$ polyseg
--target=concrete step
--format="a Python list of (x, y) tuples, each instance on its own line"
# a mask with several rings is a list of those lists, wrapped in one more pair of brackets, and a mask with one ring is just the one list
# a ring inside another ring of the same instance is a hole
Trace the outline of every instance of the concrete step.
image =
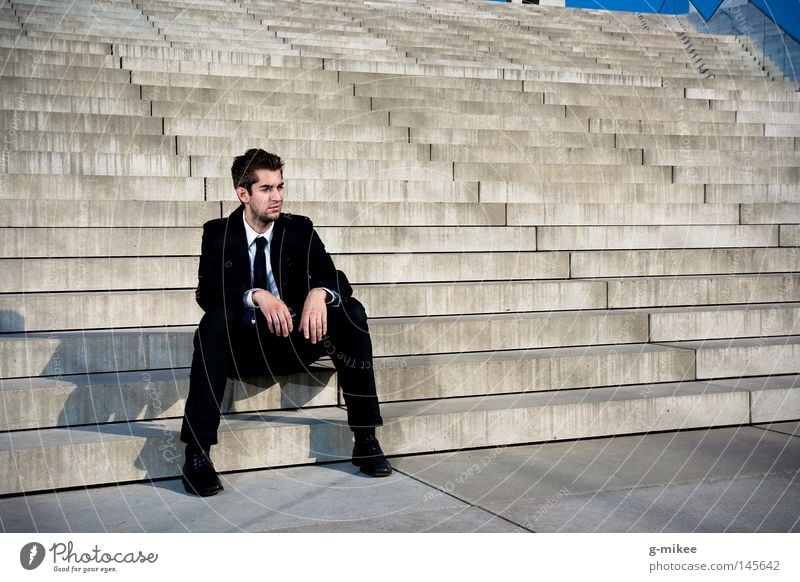
[(570, 277), (575, 278), (666, 276), (763, 273), (800, 271), (800, 255), (789, 248), (721, 248), (711, 249), (606, 250), (577, 251), (570, 253)]
[[(0, 94), (27, 95), (53, 95), (81, 97), (115, 98), (133, 100), (140, 98), (143, 94), (141, 86), (119, 82), (115, 83), (103, 82), (55, 80), (47, 79), (3, 77), (3, 82), (0, 86)], [(78, 50), (89, 50), (83, 47)]]
[[(419, 64), (408, 62), (397, 62), (357, 60), (359, 61), (338, 59), (326, 64), (326, 70), (330, 70), (354, 75), (429, 76), (436, 79), (452, 77), (461, 79), (470, 77), (479, 78), (502, 79), (504, 74), (514, 70), (510, 64), (501, 70), (494, 66), (485, 66), (457, 64), (448, 65), (430, 64)], [(552, 73), (549, 78), (555, 77), (556, 73)]]
[[(527, 81), (552, 81), (593, 85), (614, 85), (652, 87), (662, 87), (662, 77), (646, 74), (632, 74), (598, 73), (584, 72), (578, 69), (569, 70), (545, 71), (534, 69), (528, 69), (513, 77), (513, 69), (511, 78)], [(509, 78), (508, 71), (505, 78)]]
[[(166, 205), (156, 204), (155, 208), (162, 210), (169, 207), (169, 201), (194, 201), (198, 209), (204, 207), (205, 183), (203, 178), (140, 176), (83, 176), (47, 174), (32, 175), (24, 174), (0, 174), (0, 207), (7, 216), (0, 217), (0, 226), (28, 225), (32, 227), (61, 226), (92, 224), (100, 226), (104, 223), (89, 215), (89, 203), (101, 213), (116, 214), (115, 206), (121, 211), (135, 211), (131, 216), (150, 217), (153, 213), (150, 207), (138, 201), (163, 201)], [(29, 201), (39, 199), (47, 194), (57, 208), (38, 215), (38, 220), (33, 217), (25, 218), (33, 212)], [(233, 195), (230, 180), (225, 190), (227, 199)], [(125, 226), (125, 217), (119, 217), (116, 222), (120, 226)], [(198, 220), (207, 214), (201, 213), (196, 215)], [(61, 216), (58, 212), (66, 212), (68, 216)], [(218, 202), (210, 206), (220, 207)], [(184, 224), (191, 227), (197, 224)], [(191, 210), (191, 204), (185, 208)]]
[(781, 225), (780, 230), (780, 242), (781, 246), (790, 247), (800, 247), (800, 225)]
[(734, 74), (726, 78), (716, 78), (706, 79), (696, 76), (670, 79), (675, 85), (687, 88), (711, 88), (715, 89), (719, 88), (733, 90), (746, 90), (757, 91), (764, 90), (766, 84), (772, 89), (780, 91), (793, 91), (797, 88), (794, 84), (774, 80), (770, 81), (766, 81), (762, 78), (757, 78), (746, 75), (738, 76)]
[[(422, 144), (340, 141), (282, 140), (270, 139), (267, 145), (269, 151), (278, 152), (283, 159), (294, 160), (301, 158), (322, 159), (352, 159), (375, 160), (416, 161), (431, 161), (431, 147)], [(203, 137), (181, 136), (177, 138), (177, 151), (179, 155), (215, 157), (229, 160), (243, 152), (243, 145), (239, 137)]]
[(205, 103), (152, 101), (152, 115), (159, 117), (186, 119), (217, 120), (288, 122), (300, 119), (307, 123), (331, 124), (336, 120), (342, 120), (354, 125), (388, 125), (388, 115), (382, 111), (371, 111), (368, 101), (362, 99), (350, 103), (341, 108), (337, 107), (338, 103), (319, 100), (308, 104), (300, 102), (274, 106), (267, 104), (251, 105), (245, 104)]
[[(731, 99), (725, 100), (709, 100), (710, 109), (749, 112), (767, 112), (772, 111), (777, 112), (796, 113), (800, 112), (800, 103), (793, 101), (772, 101), (763, 101)], [(775, 120), (769, 119), (770, 124)]]
[(699, 99), (685, 99), (682, 94), (669, 97), (640, 97), (617, 95), (604, 95), (591, 92), (580, 92), (576, 90), (563, 90), (559, 92), (544, 92), (543, 102), (551, 104), (562, 104), (571, 109), (576, 106), (610, 108), (616, 112), (620, 108), (644, 108), (649, 111), (651, 107), (656, 110), (672, 108), (683, 109), (691, 111), (690, 115), (702, 115), (701, 111), (710, 109), (708, 101)]
[[(477, 226), (506, 226), (506, 208), (504, 204), (485, 203), (407, 203), (397, 202), (375, 203), (350, 203), (334, 201), (326, 202), (298, 201), (287, 201), (284, 208), (287, 212), (309, 216), (313, 219), (315, 225), (321, 227), (367, 227), (376, 226), (391, 227), (395, 225), (410, 225), (410, 228), (458, 226), (462, 227)], [(230, 199), (222, 203), (222, 211), (225, 216), (240, 206), (238, 202)], [(491, 238), (491, 232), (482, 232), (484, 236)], [(481, 244), (482, 248), (494, 249), (486, 244)], [(529, 235), (534, 233), (528, 230)]]
[(774, 88), (771, 83), (755, 89), (748, 89), (744, 88), (738, 89), (714, 88), (710, 87), (706, 88), (686, 88), (686, 98), (704, 99), (708, 99), (713, 102), (718, 101), (732, 101), (736, 100), (753, 101), (762, 101), (795, 102), (800, 101), (800, 97), (794, 92), (775, 87)]
[[(222, 88), (226, 85), (235, 85), (237, 80), (242, 83), (247, 79), (267, 81), (274, 85), (282, 85), (281, 81), (288, 83), (300, 77), (296, 68), (282, 66), (279, 60), (271, 56), (268, 65), (233, 64), (235, 63), (166, 61), (159, 59), (143, 59), (132, 57), (122, 57), (121, 63), (123, 68), (131, 71), (131, 82), (142, 84), (167, 84), (164, 77), (177, 75), (183, 77), (185, 82), (195, 76), (204, 78), (202, 86), (213, 88)], [(301, 68), (303, 79), (330, 86), (337, 82), (338, 76), (335, 71), (327, 68), (323, 69), (321, 59), (304, 59), (310, 66)], [(253, 50), (269, 53), (277, 52), (284, 48), (291, 50), (291, 47), (278, 41), (267, 40), (265, 43), (256, 41), (253, 45)], [(248, 82), (244, 84), (247, 90), (261, 89), (265, 84), (256, 85)], [(187, 40), (191, 36), (171, 35), (176, 40)], [(294, 58), (284, 53), (283, 58)], [(219, 38), (223, 42), (230, 42), (226, 39)]]
[[(492, 246), (498, 239), (491, 236), (485, 237), (486, 229), (462, 227), (456, 228), (412, 227), (319, 227), (318, 231), (330, 253), (408, 253), (429, 252), (433, 247), (439, 252), (457, 252), (490, 251), (497, 250)], [(564, 253), (553, 260), (562, 266), (561, 260), (567, 257)], [(527, 248), (532, 242), (529, 238), (522, 248)], [(483, 234), (485, 240), (479, 240)]]
[[(568, 391), (556, 393), (500, 395), (424, 402), (386, 403), (382, 408), (385, 424), (378, 434), (385, 449), (395, 454), (630, 433), (744, 423), (750, 420), (749, 392), (698, 382), (686, 382)], [(182, 462), (181, 445), (177, 439), (179, 419), (102, 425), (98, 427), (11, 432), (0, 435), (0, 464), (7, 476), (0, 494), (7, 494), (104, 483), (178, 476)], [(352, 441), (343, 410), (336, 408), (320, 408), (313, 411), (238, 414), (225, 416), (220, 432), (220, 443), (214, 450), (214, 461), (219, 471), (350, 459)]]
[[(428, 180), (449, 181), (453, 180), (453, 163), (443, 161), (393, 160), (347, 159), (323, 159), (301, 158), (292, 161), (286, 168), (286, 178), (340, 179), (403, 180), (413, 175), (417, 180)], [(230, 178), (230, 169), (231, 159), (227, 157), (191, 156), (192, 175), (212, 177), (223, 177)]]
[[(440, 87), (428, 86), (417, 86), (415, 77), (405, 79), (389, 78), (374, 81), (347, 85), (355, 96), (373, 98), (373, 105), (399, 107), (404, 104), (422, 106), (426, 103), (438, 102), (485, 103), (523, 105), (536, 105), (544, 103), (544, 91), (522, 92), (522, 85), (517, 82), (495, 87), (482, 87), (480, 82), (471, 83), (467, 86)], [(408, 86), (403, 86), (403, 81)]]
[[(0, 259), (0, 265), (10, 274), (0, 285), (0, 293), (55, 293), (63, 291), (109, 291), (195, 288), (197, 281), (197, 256), (149, 257), (51, 258)], [(456, 255), (448, 254), (447, 258), (435, 255), (420, 258), (420, 265), (440, 266), (443, 270), (418, 277), (427, 283), (457, 280), (506, 280), (562, 278), (567, 276), (567, 255), (562, 253), (496, 252)], [(373, 260), (372, 255), (345, 255), (339, 267), (354, 266), (351, 276), (353, 282), (375, 283), (385, 281), (405, 283), (418, 278), (407, 270), (416, 267), (416, 255), (406, 254), (387, 259), (382, 255)], [(444, 293), (439, 308), (430, 305), (430, 309), (456, 308), (461, 297), (449, 297), (443, 289), (435, 294)], [(188, 317), (189, 313), (168, 315), (169, 308), (179, 309), (181, 299), (173, 298), (162, 308), (161, 317)], [(129, 312), (119, 297), (116, 304), (125, 319), (137, 316)], [(400, 310), (400, 304), (390, 299), (381, 309), (391, 305)], [(405, 291), (412, 297), (426, 291), (422, 289)], [(8, 299), (7, 305), (11, 306), (21, 298)], [(509, 302), (514, 296), (514, 291), (509, 290)], [(402, 310), (394, 315), (409, 315)], [(99, 297), (98, 301), (106, 302), (110, 299)], [(406, 270), (394, 270), (404, 266)], [(477, 292), (471, 299), (477, 300)], [(369, 293), (378, 292), (374, 288)], [(473, 270), (482, 267), (486, 270)]]
[[(625, 97), (641, 99), (674, 99), (682, 97), (688, 99), (688, 89), (684, 90), (683, 86), (672, 82), (667, 86), (651, 86), (605, 85), (596, 85), (591, 87), (591, 91), (586, 91), (586, 84), (567, 81), (563, 82), (559, 81), (550, 82), (524, 80), (523, 85), (524, 92), (542, 92), (555, 94), (565, 98), (570, 98), (581, 93), (594, 95), (600, 97)], [(702, 99), (704, 97), (690, 97)]]
[[(396, 202), (329, 202), (293, 201), (289, 200), (283, 208), (285, 212), (310, 216), (317, 226), (327, 227), (344, 226), (353, 227), (414, 225), (408, 228), (462, 226), (504, 226), (506, 222), (506, 205), (494, 203), (480, 204), (476, 203)], [(110, 224), (102, 214), (129, 213), (128, 217), (137, 216), (137, 226), (200, 226), (207, 220), (229, 214), (240, 206), (238, 202), (230, 199), (234, 197), (230, 194), (225, 202), (187, 202), (112, 200), (103, 200), (92, 203), (90, 213), (88, 201), (59, 200), (56, 205), (60, 213), (68, 213), (69, 219), (62, 222), (48, 220), (45, 216), (38, 225), (27, 217), (33, 210), (28, 199), (12, 199), (4, 201), (2, 208), (6, 215), (0, 225), (5, 226), (53, 227), (60, 226), (131, 226), (121, 222)], [(186, 223), (182, 216), (171, 222), (164, 224), (164, 214), (178, 213), (183, 215), (195, 209), (196, 223)], [(480, 244), (480, 248), (487, 250), (496, 250), (491, 244)], [(532, 237), (535, 232), (531, 229), (517, 229)], [(491, 238), (491, 232), (484, 232), (483, 236)], [(79, 219), (81, 212), (87, 216)]]
[[(567, 118), (588, 119), (641, 120), (649, 123), (659, 121), (673, 121), (676, 117), (676, 109), (680, 109), (680, 104), (675, 104), (671, 107), (660, 108), (652, 107), (645, 107), (640, 104), (636, 107), (614, 107), (610, 105), (590, 106), (568, 105), (566, 109)], [(686, 109), (683, 113), (682, 118), (689, 122), (700, 123), (711, 123), (728, 124), (736, 122), (745, 122), (738, 120), (737, 113), (730, 111)], [(748, 123), (758, 123), (756, 120)]]
[[(166, 87), (159, 85), (141, 85), (142, 94), (159, 103), (160, 110), (176, 112), (169, 117), (181, 117), (186, 111), (186, 116), (193, 112), (192, 116), (196, 116), (198, 111), (202, 111), (201, 106), (208, 108), (216, 104), (218, 108), (222, 106), (265, 107), (292, 107), (296, 109), (301, 106), (316, 107), (322, 109), (339, 109), (370, 110), (370, 101), (368, 97), (355, 97), (351, 86), (340, 86), (317, 94), (292, 91), (291, 86), (287, 87), (280, 85), (271, 90), (253, 91), (243, 87), (235, 92), (223, 89), (212, 89), (189, 87)], [(215, 113), (215, 109), (208, 110)]]
[[(184, 43), (173, 41), (167, 46), (149, 46), (126, 43), (115, 43), (113, 47), (113, 54), (123, 57), (128, 57), (158, 61), (170, 61), (204, 63), (223, 63), (268, 66), (274, 62), (270, 53), (243, 47), (233, 47), (229, 45), (218, 48), (213, 46), (220, 43), (218, 39), (206, 38), (207, 44), (202, 48), (193, 48)], [(303, 61), (294, 59), (289, 61), (283, 60), (285, 66), (290, 63), (302, 67)], [(265, 32), (264, 27), (256, 23), (251, 23), (254, 28), (261, 32)]]
[[(231, 201), (235, 197), (230, 178), (185, 178), (138, 176), (93, 176), (0, 174), (0, 198), (5, 212), (12, 212), (17, 218), (0, 217), (4, 225), (25, 223), (27, 200), (20, 202), (20, 195), (36, 199), (45, 193), (53, 199), (65, 202), (60, 208), (69, 212), (71, 216), (78, 216), (73, 209), (68, 211), (66, 201), (95, 201), (103, 208), (113, 203), (126, 205), (129, 201), (146, 200), (159, 201), (190, 200)], [(433, 202), (451, 203), (478, 202), (478, 182), (442, 180), (430, 181), (411, 180), (393, 181), (373, 179), (361, 180), (329, 179), (306, 179), (293, 177), (289, 189), (292, 201)], [(70, 224), (53, 213), (44, 217), (53, 226)], [(142, 214), (142, 205), (133, 204), (138, 216)], [(77, 224), (84, 224), (89, 217), (82, 217)], [(40, 222), (34, 226), (48, 226)], [(118, 225), (125, 226), (121, 220)]]
[(127, 135), (165, 135), (162, 118), (138, 117), (81, 113), (67, 113), (25, 112), (2, 110), (0, 114), (0, 123), (7, 127), (13, 127), (17, 130), (67, 132), (86, 133), (107, 133)]
[(690, 167), (674, 166), (673, 179), (675, 183), (737, 184), (800, 184), (800, 167)]
[[(408, 175), (404, 180), (369, 179), (331, 179), (297, 178), (293, 176), (287, 188), (289, 200), (298, 202), (325, 201), (348, 203), (357, 202), (367, 203), (374, 202), (388, 203), (407, 202), (429, 202), (452, 203), (479, 202), (479, 182), (443, 180), (420, 180), (414, 175)], [(234, 196), (229, 178), (206, 178), (206, 199), (211, 200), (232, 201)]]
[(240, 122), (229, 120), (175, 119), (163, 119), (163, 134), (196, 137), (221, 137), (228, 138), (232, 135), (237, 135), (240, 139), (263, 140), (266, 134), (272, 139), (286, 140), (339, 141), (356, 141), (390, 143), (394, 142), (409, 143), (409, 128), (388, 126), (388, 113), (378, 113), (386, 116), (382, 126), (376, 118), (370, 118), (375, 123), (359, 125), (357, 116), (347, 119), (331, 120), (330, 124), (306, 123), (296, 119), (286, 123), (258, 122)]
[(800, 203), (794, 202), (790, 203), (767, 203), (741, 204), (741, 224), (763, 224), (786, 223), (800, 223)]
[[(644, 134), (661, 135), (680, 135), (684, 134), (693, 135), (742, 136), (765, 136), (765, 124), (751, 123), (724, 123), (685, 121), (659, 121), (591, 118), (588, 121), (590, 133)], [(773, 134), (767, 133), (768, 136)]]
[[(398, 356), (411, 355), (610, 344), (641, 343), (647, 341), (647, 314), (631, 311), (597, 311), (453, 316), (373, 320), (371, 326), (375, 356)], [(0, 335), (0, 374), (5, 378), (83, 374), (188, 367), (191, 356), (191, 340), (195, 327), (125, 329), (110, 331), (76, 331)]]
[(0, 48), (0, 58), (4, 63), (17, 62), (35, 62), (42, 65), (59, 65), (104, 68), (120, 69), (120, 58), (108, 53), (104, 54), (80, 53), (71, 53), (56, 51), (46, 51), (22, 48)]
[(800, 336), (779, 336), (764, 338), (732, 339), (680, 342), (671, 342), (666, 345), (696, 350), (696, 378), (701, 379), (716, 379), (737, 378), (745, 376), (756, 376), (786, 374), (797, 374), (800, 368)]
[(746, 304), (688, 308), (660, 308), (656, 311), (650, 312), (650, 342), (741, 338), (797, 335), (800, 328), (800, 303), (784, 303), (754, 304)]
[(537, 250), (627, 250), (711, 248), (773, 247), (778, 246), (778, 227), (769, 225), (681, 225), (659, 226), (610, 226), (538, 227), (537, 232)]
[(85, 153), (133, 155), (145, 152), (149, 155), (167, 156), (176, 154), (176, 140), (175, 136), (141, 135), (126, 136), (121, 134), (101, 133), (84, 133), (62, 132), (39, 130), (41, 131), (16, 131), (6, 142), (7, 151), (27, 152), (40, 152)]
[(692, 166), (730, 168), (745, 167), (749, 165), (764, 168), (800, 167), (800, 151), (726, 151), (679, 149), (644, 149), (643, 165)]
[[(49, 174), (133, 176), (185, 176), (230, 177), (230, 157), (184, 156), (171, 155), (167, 156), (136, 154), (95, 154), (48, 152), (10, 152), (6, 161), (7, 174)], [(334, 179), (405, 179), (410, 172), (420, 179), (453, 180), (453, 162), (437, 162), (413, 160), (397, 161), (391, 160), (347, 159), (339, 160), (302, 158), (292, 162), (292, 175), (299, 178)]]
[[(473, 278), (475, 273), (500, 273), (504, 267), (500, 265), (504, 253), (535, 251), (535, 229), (528, 227), (464, 227), (463, 233), (449, 233), (468, 239), (458, 242), (458, 237), (437, 235), (435, 240), (446, 245), (440, 252), (421, 251), (413, 254), (394, 253), (354, 255), (350, 254), (336, 255), (336, 260), (354, 281), (390, 282), (397, 279), (392, 273), (408, 272), (412, 262), (420, 266), (413, 271), (417, 280), (439, 280), (443, 277), (451, 277), (456, 280)], [(0, 230), (0, 257), (7, 259), (16, 258), (42, 258), (141, 257), (198, 256), (202, 229), (198, 227), (148, 227), (64, 227), (5, 227)], [(777, 268), (781, 263), (776, 254), (775, 260), (767, 262)], [(453, 257), (452, 252), (471, 253), (467, 256)], [(786, 265), (795, 264), (787, 260)]]
[(158, 46), (162, 45), (164, 41), (162, 37), (153, 29), (141, 29), (141, 31), (132, 31), (129, 33), (122, 32), (125, 30), (120, 28), (120, 33), (114, 34), (107, 34), (108, 30), (103, 28), (86, 31), (83, 27), (75, 27), (75, 32), (61, 31), (52, 31), (52, 25), (36, 25), (26, 26), (26, 34), (31, 37), (46, 38), (55, 37), (61, 39), (75, 41), (84, 41), (88, 39), (94, 42), (105, 43), (109, 44), (124, 41), (148, 43), (152, 43)]
[(135, 154), (98, 154), (50, 152), (35, 152), (18, 151), (9, 153), (6, 162), (6, 173), (13, 174), (95, 175), (108, 176), (149, 176), (172, 177), (189, 177), (191, 173), (190, 160), (187, 156)]
[[(773, 111), (736, 111), (736, 123), (762, 123), (774, 125), (800, 125), (800, 113), (796, 112), (784, 112), (771, 110)], [(800, 128), (795, 128), (796, 130), (800, 130)]]
[(456, 146), (470, 146), (486, 148), (495, 147), (542, 147), (543, 141), (548, 147), (565, 148), (569, 147), (606, 149), (615, 147), (615, 134), (587, 134), (584, 128), (579, 131), (552, 130), (546, 125), (538, 125), (532, 129), (468, 129), (427, 127), (413, 127), (407, 129), (407, 138), (410, 143), (451, 145)]
[[(694, 356), (692, 351), (646, 344), (607, 346), (429, 356), (411, 356), (398, 360), (378, 358), (375, 373), (381, 402), (533, 392), (660, 382), (694, 380)], [(3, 431), (182, 417), (189, 383), (188, 368), (170, 370), (70, 376), (59, 378), (28, 378), (3, 381), (0, 404)], [(308, 372), (278, 378), (254, 377), (229, 381), (222, 413), (294, 409), (337, 405), (337, 376), (330, 362), (323, 361)]]
[[(90, 203), (86, 200), (54, 200), (44, 213), (35, 212), (29, 200), (0, 200), (0, 227), (32, 228), (75, 227), (197, 227), (212, 219), (221, 217), (220, 202), (186, 201), (167, 201), (95, 200)], [(118, 182), (120, 177), (109, 177)], [(123, 185), (131, 179), (122, 179)]]
[[(163, 87), (173, 87), (224, 90), (232, 88), (241, 88), (246, 91), (256, 91), (268, 94), (272, 91), (319, 95), (353, 94), (352, 85), (340, 83), (337, 71), (295, 69), (275, 67), (269, 70), (276, 77), (270, 78), (248, 76), (246, 69), (238, 76), (224, 73), (232, 66), (227, 63), (208, 63), (209, 72), (205, 74), (179, 73), (169, 73), (153, 71), (129, 71), (129, 82), (137, 85)], [(262, 75), (267, 71), (262, 68)]]
[(777, 376), (746, 377), (729, 380), (714, 380), (715, 385), (750, 391), (751, 395), (751, 423), (776, 422), (796, 419), (800, 414), (800, 394), (797, 389), (800, 377), (796, 375), (775, 375)]
[(428, 154), (431, 160), (437, 161), (510, 163), (543, 164), (559, 163), (566, 165), (641, 165), (642, 150), (588, 147), (566, 148), (550, 146), (536, 147), (524, 147), (509, 145), (494, 147), (487, 147), (441, 144), (431, 144)]
[(108, 43), (96, 42), (91, 40), (77, 41), (65, 40), (52, 35), (49, 37), (19, 35), (18, 31), (11, 31), (11, 34), (4, 34), (0, 31), (0, 47), (8, 48), (31, 49), (41, 51), (47, 51), (62, 52), (74, 54), (81, 53), (102, 55), (111, 54), (112, 50), (112, 45)]
[(559, 203), (568, 204), (618, 204), (622, 203), (641, 204), (704, 204), (704, 186), (700, 184), (685, 184), (609, 183), (600, 188), (594, 183), (552, 183), (479, 181), (479, 195), (482, 202), (495, 202), (545, 204)]
[[(2, 387), (3, 400), (0, 406), (4, 413), (4, 430), (40, 429), (49, 427), (91, 425), (115, 422), (182, 417), (189, 384), (189, 369), (180, 369), (71, 376), (56, 378), (28, 378), (4, 381)], [(229, 381), (223, 411), (227, 413), (304, 408), (338, 405), (336, 375), (331, 363), (323, 361), (306, 372), (288, 376), (248, 378)]]
[(569, 182), (602, 183), (632, 183), (665, 184), (671, 183), (672, 167), (664, 167), (581, 165), (567, 165), (551, 164), (533, 165), (517, 163), (453, 162), (454, 180), (481, 181), (538, 182), (557, 183)]
[[(507, 224), (538, 226), (569, 225), (676, 225), (709, 224), (718, 225), (739, 223), (739, 205), (685, 204), (674, 203), (670, 204), (616, 204), (612, 203), (570, 204), (526, 204), (508, 203), (507, 208)], [(780, 212), (777, 216), (786, 216), (788, 222), (789, 214)]]
[(795, 203), (800, 195), (800, 185), (794, 184), (705, 184), (706, 200), (710, 203), (783, 203), (788, 202)]
[[(359, 97), (359, 99), (371, 99), (371, 108), (378, 111), (386, 110), (395, 113), (411, 112), (428, 113), (459, 113), (465, 116), (482, 115), (493, 115), (508, 108), (512, 114), (523, 109), (532, 118), (564, 117), (564, 104), (542, 104), (542, 93), (524, 93), (508, 91), (504, 92), (478, 91), (485, 99), (481, 101), (477, 100), (476, 92), (461, 91), (460, 99), (451, 97), (456, 90), (447, 90), (447, 96), (433, 89), (424, 91), (429, 95), (423, 99), (418, 93), (408, 97)], [(498, 100), (495, 93), (499, 93), (503, 97)]]
[[(582, 309), (604, 309), (607, 305), (605, 282), (579, 281), (512, 281), (495, 282), (485, 275), (479, 283), (463, 282), (410, 283), (399, 273), (392, 273), (390, 277), (403, 280), (392, 284), (379, 284), (355, 287), (354, 292), (374, 318), (544, 311), (558, 311)], [(203, 314), (194, 302), (194, 289), (180, 290), (67, 293), (49, 294), (45, 293), (7, 294), (0, 295), (0, 331), (5, 332), (122, 328), (135, 326), (182, 325), (195, 325)], [(535, 262), (511, 256), (508, 279), (540, 275), (524, 263)], [(57, 315), (47, 308), (56, 301), (61, 309)], [(165, 280), (161, 285), (173, 288), (173, 280)], [(158, 272), (161, 261), (147, 261), (156, 263), (152, 269)], [(138, 289), (147, 289), (149, 281), (145, 281)]]
[(193, 256), (199, 255), (202, 235), (202, 227), (122, 227), (6, 227), (0, 228), (0, 258), (62, 258), (117, 257), (121, 256), (136, 257)]
[(768, 136), (787, 137), (800, 137), (800, 125), (778, 124), (766, 123), (764, 126), (764, 135)]
[(731, 303), (762, 303), (796, 301), (800, 300), (800, 275), (788, 274), (758, 274), (752, 275), (678, 276), (659, 278), (630, 278), (608, 281), (609, 307), (618, 308), (662, 306), (724, 304)]
[[(131, 72), (118, 68), (70, 66), (64, 65), (40, 65), (30, 62), (12, 62), (5, 65), (0, 73), (0, 77), (4, 79), (8, 77), (17, 78), (44, 79), (72, 81), (90, 81), (122, 83), (131, 82)], [(73, 40), (82, 40), (78, 34)]]
[(417, 112), (402, 110), (388, 112), (390, 126), (397, 126), (414, 128), (479, 129), (500, 131), (505, 130), (531, 130), (561, 132), (587, 132), (587, 121), (575, 118), (567, 118), (562, 114), (548, 114), (540, 117), (516, 114), (512, 112), (507, 113), (462, 115), (457, 113), (421, 111)]

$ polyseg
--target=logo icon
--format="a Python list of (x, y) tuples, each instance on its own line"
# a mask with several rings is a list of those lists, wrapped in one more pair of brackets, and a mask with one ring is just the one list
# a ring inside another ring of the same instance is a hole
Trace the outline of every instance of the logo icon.
[(24, 545), (20, 553), (20, 562), (23, 568), (27, 570), (33, 570), (40, 566), (45, 557), (45, 549), (43, 545), (36, 542), (32, 542)]

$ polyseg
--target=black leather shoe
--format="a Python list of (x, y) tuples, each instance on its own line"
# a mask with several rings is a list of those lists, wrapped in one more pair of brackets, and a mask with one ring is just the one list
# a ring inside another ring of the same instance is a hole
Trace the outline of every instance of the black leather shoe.
[(182, 480), (185, 490), (189, 493), (205, 497), (215, 495), (223, 490), (223, 487), (216, 472), (213, 464), (206, 452), (202, 451), (195, 453), (187, 453), (185, 462), (182, 473)]
[(385, 456), (376, 437), (371, 435), (356, 440), (353, 451), (353, 456), (352, 460), (353, 464), (359, 467), (361, 472), (374, 477), (384, 477), (389, 476), (392, 472), (392, 468)]

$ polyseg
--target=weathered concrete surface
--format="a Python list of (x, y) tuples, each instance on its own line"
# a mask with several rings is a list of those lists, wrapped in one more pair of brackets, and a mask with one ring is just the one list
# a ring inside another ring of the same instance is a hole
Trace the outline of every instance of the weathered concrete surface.
[(797, 475), (800, 444), (796, 431), (799, 423), (779, 423), (757, 427), (719, 428), (495, 448), (391, 458), (397, 472), (389, 479), (373, 480), (362, 476), (348, 463), (223, 474), (224, 494), (202, 500), (185, 494), (178, 479), (128, 484), (0, 499), (0, 527), (5, 532), (183, 532), (278, 531), (322, 532), (635, 531), (647, 532), (798, 531)]

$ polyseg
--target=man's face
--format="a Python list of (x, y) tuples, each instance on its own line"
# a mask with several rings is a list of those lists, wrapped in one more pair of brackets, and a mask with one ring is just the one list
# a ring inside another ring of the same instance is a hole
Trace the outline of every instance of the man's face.
[(257, 181), (251, 186), (249, 191), (242, 187), (236, 188), (237, 196), (245, 206), (245, 216), (251, 226), (255, 228), (264, 226), (276, 220), (280, 214), (284, 197), (284, 184), (281, 170), (274, 171), (263, 169), (256, 170)]

